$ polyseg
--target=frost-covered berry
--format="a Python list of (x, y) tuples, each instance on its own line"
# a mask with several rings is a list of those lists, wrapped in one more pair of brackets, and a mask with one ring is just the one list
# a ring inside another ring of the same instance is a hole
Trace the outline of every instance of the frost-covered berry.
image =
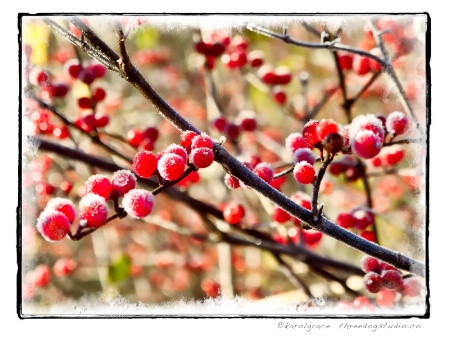
[(403, 280), (401, 273), (397, 270), (386, 270), (381, 273), (381, 275), (382, 281), (385, 288), (389, 290), (399, 290), (402, 288)]
[(69, 233), (70, 227), (70, 223), (67, 217), (63, 212), (51, 209), (45, 209), (40, 215), (37, 220), (36, 227), (38, 231), (47, 241), (51, 242), (58, 241), (62, 239)]
[(400, 112), (393, 112), (388, 115), (388, 116), (386, 120), (386, 128), (389, 133), (396, 136), (405, 133), (408, 127), (408, 119), (406, 115), (404, 113)]
[(274, 171), (272, 167), (269, 163), (264, 162), (260, 162), (253, 170), (253, 172), (259, 177), (266, 182), (269, 183), (273, 180), (274, 175)]
[(312, 165), (314, 165), (316, 158), (314, 154), (311, 149), (307, 148), (298, 148), (294, 153), (294, 164), (299, 163), (303, 161), (305, 161)]
[(114, 173), (112, 177), (112, 185), (113, 189), (121, 195), (123, 195), (135, 187), (136, 183), (136, 177), (130, 170), (124, 169), (123, 170), (119, 170)]
[(360, 263), (360, 265), (363, 271), (367, 273), (370, 272), (379, 272), (380, 270), (380, 266), (379, 262), (376, 258), (369, 256), (365, 255), (361, 258)]
[(313, 182), (314, 181), (315, 173), (314, 167), (309, 163), (305, 161), (296, 164), (294, 168), (294, 176), (297, 181), (301, 184), (309, 184)]
[(297, 149), (302, 148), (308, 148), (309, 146), (303, 137), (302, 134), (298, 133), (291, 133), (286, 139), (285, 144), (286, 148), (291, 152), (294, 153)]
[(317, 134), (317, 127), (320, 121), (312, 120), (305, 124), (305, 125), (302, 132), (302, 135), (309, 147), (314, 147), (316, 143), (320, 142), (320, 141)]
[(76, 214), (75, 207), (72, 201), (68, 199), (64, 198), (60, 198), (58, 197), (56, 198), (52, 198), (47, 204), (46, 209), (59, 211), (61, 212), (66, 216), (70, 223), (73, 223)]
[(352, 143), (352, 150), (354, 154), (361, 158), (365, 159), (369, 159), (374, 157), (379, 154), (382, 148), (383, 144), (383, 139), (381, 138), (371, 130), (360, 130), (356, 135), (351, 141)]
[(157, 167), (157, 160), (155, 155), (150, 151), (143, 151), (136, 154), (133, 160), (133, 169), (137, 175), (143, 178), (148, 178), (152, 176), (155, 171)]
[(110, 193), (112, 189), (112, 185), (110, 181), (107, 176), (99, 174), (95, 175), (91, 175), (85, 183), (86, 192), (87, 194), (91, 193), (96, 194), (103, 197), (105, 200), (108, 199)]
[(420, 282), (417, 278), (407, 278), (403, 280), (403, 283), (401, 291), (403, 295), (411, 297), (415, 297), (421, 294), (422, 286)]
[(322, 119), (319, 123), (316, 128), (317, 138), (318, 136), (319, 141), (323, 141), (328, 134), (333, 133), (338, 133), (339, 131), (339, 125), (332, 119)]
[(228, 188), (232, 189), (236, 189), (240, 187), (240, 181), (236, 178), (235, 177), (228, 174), (226, 174), (224, 178), (224, 182)]
[(171, 181), (175, 180), (182, 176), (185, 168), (186, 163), (182, 157), (176, 154), (172, 153), (167, 153), (162, 155), (158, 161), (158, 170), (161, 176), (165, 179)]
[(196, 148), (191, 150), (190, 157), (190, 161), (198, 168), (204, 168), (208, 167), (212, 164), (214, 160), (214, 156), (213, 151), (211, 148), (203, 147), (199, 147), (201, 148)]
[(257, 125), (256, 120), (256, 115), (253, 111), (245, 110), (240, 112), (235, 121), (234, 121), (236, 125), (238, 125), (241, 130), (250, 132), (255, 130)]
[(80, 224), (82, 224), (83, 220), (85, 221), (87, 226), (94, 227), (99, 227), (105, 224), (107, 217), (107, 211), (108, 213), (107, 205), (105, 199), (98, 195), (90, 193), (83, 197), (79, 202), (80, 218), (81, 219)]
[(187, 152), (184, 147), (181, 146), (176, 144), (172, 144), (163, 150), (163, 153), (173, 153), (178, 155), (182, 157), (185, 162), (187, 162), (188, 158), (188, 156)]
[(191, 146), (191, 150), (192, 149), (204, 147), (213, 149), (213, 142), (212, 140), (207, 134), (203, 133), (200, 135), (195, 136), (192, 140)]
[(236, 224), (241, 220), (245, 213), (245, 209), (244, 208), (241, 204), (237, 203), (228, 203), (223, 212), (223, 214), (225, 221), (231, 224)]
[(353, 119), (349, 129), (349, 138), (353, 138), (362, 130), (367, 130), (371, 131), (377, 135), (384, 141), (385, 134), (384, 127), (382, 121), (373, 114), (367, 114), (365, 115), (359, 115)]
[(376, 293), (380, 291), (383, 286), (382, 278), (381, 277), (378, 273), (373, 272), (369, 272), (364, 276), (363, 281), (364, 285), (368, 291), (372, 293)]
[(272, 213), (272, 220), (279, 223), (284, 223), (290, 220), (291, 216), (291, 215), (282, 209), (278, 207), (275, 207)]
[(132, 189), (124, 195), (122, 202), (123, 207), (127, 213), (131, 216), (135, 218), (141, 218), (145, 217), (150, 214), (153, 209), (154, 205), (154, 198), (153, 194), (149, 191), (142, 189)]
[(192, 139), (198, 135), (198, 134), (192, 131), (186, 131), (182, 133), (180, 137), (180, 145), (184, 147), (189, 154), (191, 150), (191, 147)]
[(352, 214), (350, 213), (340, 213), (337, 218), (336, 221), (336, 223), (344, 228), (351, 228), (354, 226), (355, 222), (355, 220)]
[(389, 290), (384, 288), (383, 288), (377, 293), (376, 298), (376, 304), (381, 307), (387, 308), (391, 308), (394, 304), (396, 295), (396, 291)]
[(375, 220), (375, 215), (373, 211), (369, 209), (365, 208), (353, 208), (351, 212), (352, 215), (354, 220), (354, 227), (361, 230), (367, 229), (366, 228), (371, 225), (374, 224)]

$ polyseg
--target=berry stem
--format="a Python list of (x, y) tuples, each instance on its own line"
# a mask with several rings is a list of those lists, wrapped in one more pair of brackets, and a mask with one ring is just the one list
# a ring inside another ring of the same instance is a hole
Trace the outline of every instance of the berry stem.
[(152, 191), (152, 194), (155, 196), (163, 191), (168, 188), (176, 184), (189, 175), (190, 173), (199, 170), (191, 163), (181, 176), (177, 179), (172, 181), (166, 181), (164, 184), (160, 185)]
[(331, 154), (327, 153), (327, 156), (325, 160), (323, 160), (321, 168), (319, 170), (313, 183), (313, 188), (311, 200), (312, 213), (315, 221), (317, 221), (321, 216), (322, 210), (322, 206), (319, 212), (318, 205), (318, 198), (321, 182), (328, 166), (332, 161), (334, 157), (334, 154)]

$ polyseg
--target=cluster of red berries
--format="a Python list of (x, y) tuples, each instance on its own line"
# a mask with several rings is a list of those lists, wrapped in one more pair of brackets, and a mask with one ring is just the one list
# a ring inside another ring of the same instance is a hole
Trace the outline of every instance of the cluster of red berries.
[(363, 176), (363, 172), (356, 159), (350, 155), (344, 155), (334, 160), (329, 166), (328, 169), (331, 175), (338, 176), (342, 174), (345, 180), (349, 182), (354, 182)]
[[(255, 174), (257, 176), (267, 183), (271, 185), (274, 180), (274, 170), (271, 164), (264, 162), (260, 162), (260, 159), (255, 157), (253, 163), (245, 160), (241, 160), (242, 164)], [(226, 174), (224, 180), (227, 187), (231, 189), (236, 189), (240, 187), (244, 187), (246, 185), (230, 174)]]
[(95, 80), (104, 77), (106, 73), (106, 67), (100, 63), (96, 63), (86, 66), (82, 66), (77, 59), (71, 59), (65, 63), (64, 67), (67, 74), (74, 79), (77, 79), (88, 85), (92, 84)]
[(214, 119), (213, 123), (213, 127), (218, 131), (225, 134), (230, 140), (235, 140), (239, 137), (241, 132), (251, 132), (255, 130), (257, 126), (256, 115), (253, 111), (245, 110), (240, 112), (233, 122), (229, 122), (225, 117), (221, 116)]
[(361, 268), (366, 273), (363, 279), (364, 286), (370, 293), (377, 293), (376, 301), (378, 305), (386, 307), (392, 307), (395, 301), (397, 292), (400, 292), (404, 296), (415, 297), (421, 294), (422, 288), (421, 282), (415, 277), (404, 278), (398, 269), (395, 268), (388, 264), (369, 256), (363, 256), (361, 259)]
[[(287, 222), (291, 220), (295, 225), (300, 225), (301, 221), (298, 219), (292, 216), (288, 213), (279, 207), (275, 207), (273, 211), (271, 216), (272, 220), (278, 223), (283, 223)], [(299, 191), (290, 196), (290, 199), (302, 207), (308, 210), (311, 210), (310, 196), (303, 192)]]
[(353, 208), (349, 213), (340, 213), (337, 218), (336, 223), (344, 228), (349, 229), (353, 229), (360, 232), (360, 236), (368, 240), (373, 242), (375, 240), (375, 236), (374, 232), (366, 229), (370, 226), (374, 224), (375, 220), (375, 216), (374, 212), (370, 209), (361, 207)]
[(38, 96), (45, 100), (56, 98), (61, 98), (65, 97), (68, 92), (69, 88), (67, 84), (59, 82), (55, 82), (51, 80), (51, 74), (46, 70), (38, 66), (32, 68), (29, 72), (29, 79), (30, 83), (39, 87)]
[(273, 233), (273, 238), (275, 241), (284, 245), (289, 245), (290, 243), (299, 244), (303, 241), (303, 243), (312, 249), (316, 248), (320, 242), (323, 236), (321, 232), (314, 230), (307, 230), (296, 227), (291, 227), (287, 232), (287, 236), (283, 236), (280, 232)]
[(132, 146), (138, 148), (142, 150), (152, 151), (154, 148), (154, 143), (158, 140), (159, 133), (158, 129), (154, 127), (148, 127), (143, 130), (138, 128), (132, 129), (128, 131), (127, 136), (128, 143)]
[(263, 65), (258, 71), (258, 76), (262, 82), (270, 86), (271, 86), (271, 90), (274, 101), (281, 105), (285, 104), (287, 100), (287, 95), (284, 86), (291, 82), (292, 78), (292, 74), (289, 68), (285, 66), (281, 66), (274, 68), (270, 65)]
[[(382, 70), (381, 66), (378, 62), (371, 58), (364, 56), (359, 55), (355, 55), (348, 53), (338, 53), (338, 61), (340, 66), (342, 70), (351, 70), (358, 75), (363, 75), (367, 74), (371, 72), (378, 72)], [(375, 48), (371, 50), (371, 53), (379, 57), (381, 56), (379, 48)]]
[(204, 55), (206, 59), (205, 66), (210, 70), (214, 68), (215, 64), (215, 59), (222, 55), (222, 61), (229, 69), (242, 68), (248, 64), (252, 67), (258, 67), (263, 64), (264, 54), (259, 51), (254, 51), (247, 53), (248, 43), (244, 37), (240, 36), (235, 36), (232, 40), (228, 34), (217, 32), (213, 33), (207, 34), (201, 40), (198, 36), (194, 37), (194, 47), (197, 52)]
[(373, 158), (372, 158), (371, 162), (372, 166), (376, 167), (385, 166), (393, 166), (397, 164), (403, 160), (404, 156), (404, 149), (399, 146), (390, 146), (392, 147), (384, 148), (380, 153), (380, 154)]
[(59, 139), (66, 139), (69, 135), (69, 130), (66, 125), (63, 124), (57, 127), (52, 120), (52, 114), (48, 110), (41, 108), (33, 110), (28, 114), (35, 126), (34, 130), (37, 135), (41, 134), (55, 137)]

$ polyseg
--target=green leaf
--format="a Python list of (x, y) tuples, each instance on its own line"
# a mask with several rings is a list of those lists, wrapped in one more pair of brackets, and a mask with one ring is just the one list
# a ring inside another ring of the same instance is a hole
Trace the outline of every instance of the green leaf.
[(149, 27), (144, 27), (146, 28), (140, 29), (135, 33), (134, 41), (137, 48), (138, 49), (148, 49), (156, 47), (159, 41), (159, 35), (158, 31), (153, 28)]
[(112, 283), (118, 283), (123, 281), (129, 278), (131, 274), (131, 261), (129, 257), (125, 255), (122, 255), (108, 267), (108, 280)]

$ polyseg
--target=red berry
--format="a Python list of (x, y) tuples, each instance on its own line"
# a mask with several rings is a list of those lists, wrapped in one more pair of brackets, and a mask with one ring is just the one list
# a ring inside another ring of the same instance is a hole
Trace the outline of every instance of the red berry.
[(215, 298), (219, 296), (220, 294), (220, 285), (216, 282), (210, 279), (203, 279), (201, 283), (201, 287), (208, 297)]
[(241, 130), (250, 132), (255, 130), (257, 125), (256, 122), (256, 115), (253, 111), (245, 110), (240, 112), (235, 121), (235, 124), (239, 126)]
[(96, 116), (96, 127), (98, 128), (102, 128), (106, 127), (109, 123), (110, 119), (108, 115), (98, 115), (100, 116)]
[(71, 200), (65, 198), (61, 198), (57, 197), (58, 198), (53, 198), (47, 203), (46, 208), (46, 209), (50, 210), (54, 210), (62, 212), (67, 218), (70, 223), (73, 223), (76, 214), (75, 207)]
[(181, 134), (180, 141), (181, 146), (183, 146), (186, 150), (190, 154), (192, 141), (194, 137), (198, 136), (198, 134), (192, 131), (186, 131)]
[(286, 139), (285, 144), (286, 148), (291, 152), (294, 153), (297, 149), (302, 148), (308, 148), (308, 145), (306, 141), (300, 133), (291, 133)]
[(397, 270), (396, 268), (389, 264), (381, 261), (380, 264), (380, 271), (391, 270)]
[(350, 213), (340, 213), (337, 218), (336, 221), (336, 223), (344, 228), (351, 228), (354, 226), (355, 222), (355, 220), (352, 214)]
[(134, 189), (136, 184), (136, 178), (134, 174), (129, 170), (123, 169), (125, 170), (119, 170), (115, 172), (114, 173), (112, 177), (111, 184), (112, 182), (112, 188), (121, 195), (125, 194), (132, 189)]
[(200, 135), (195, 136), (192, 140), (191, 147), (191, 149), (199, 148), (203, 147), (210, 148), (212, 149), (214, 144), (213, 143), (212, 139), (207, 135), (204, 133), (203, 133)]
[(63, 181), (62, 183), (61, 181), (60, 188), (65, 194), (69, 194), (73, 187), (73, 184), (67, 181)]
[(275, 207), (272, 214), (272, 220), (279, 223), (284, 223), (290, 220), (291, 216), (291, 215), (282, 209), (278, 207)]
[(371, 63), (369, 58), (362, 56), (356, 55), (353, 61), (353, 69), (356, 74), (360, 75), (364, 75), (370, 72), (371, 70)]
[(272, 66), (268, 65), (265, 65), (258, 69), (258, 75), (262, 82), (272, 85), (277, 83), (277, 78), (275, 74)]
[(380, 167), (382, 164), (381, 158), (378, 156), (376, 157), (374, 157), (371, 161), (372, 165), (375, 167)]
[(272, 167), (269, 163), (262, 162), (257, 165), (253, 170), (254, 173), (263, 180), (268, 183), (269, 183), (273, 180), (274, 172), (273, 168)]
[(393, 291), (382, 288), (377, 294), (376, 297), (376, 302), (378, 306), (386, 308), (390, 308), (394, 305), (396, 295), (396, 291)]
[(138, 147), (141, 142), (142, 142), (144, 138), (144, 132), (138, 129), (133, 129), (129, 131), (128, 130), (127, 137), (129, 144), (135, 147)]
[(81, 121), (81, 128), (86, 132), (90, 132), (96, 128), (96, 119), (94, 115), (95, 114), (89, 114), (82, 117), (80, 123)]
[(153, 151), (154, 149), (154, 143), (151, 139), (147, 138), (144, 138), (140, 144), (138, 149), (142, 151), (144, 150), (149, 151)]
[(314, 165), (316, 158), (314, 154), (311, 149), (307, 148), (298, 148), (294, 153), (294, 162), (295, 164), (304, 161), (312, 165)]
[(354, 227), (361, 230), (367, 229), (366, 228), (371, 225), (374, 224), (375, 220), (375, 216), (372, 210), (370, 210), (366, 208), (356, 208), (351, 211), (351, 213), (354, 219)]
[(99, 174), (95, 175), (93, 175), (89, 177), (87, 181), (85, 182), (86, 194), (90, 194), (90, 193), (99, 195), (100, 196), (107, 200), (112, 189), (112, 185), (110, 181), (107, 176)]
[(45, 287), (50, 281), (51, 277), (51, 273), (50, 268), (46, 265), (41, 264), (36, 267), (32, 272), (30, 276), (31, 280), (31, 283), (36, 287)]
[(79, 72), (78, 78), (83, 82), (89, 85), (90, 84), (95, 80), (95, 75), (92, 70), (86, 69), (81, 69), (80, 74)]
[(95, 194), (89, 193), (81, 199), (79, 203), (80, 217), (80, 225), (82, 225), (84, 220), (86, 226), (95, 227), (99, 227), (105, 224), (107, 217), (107, 213), (108, 211), (106, 202), (104, 198)]
[(77, 263), (71, 258), (59, 258), (55, 263), (53, 267), (53, 271), (56, 276), (62, 277), (66, 276), (72, 273), (76, 268), (77, 267)]
[(255, 68), (259, 67), (263, 64), (264, 60), (264, 54), (263, 52), (258, 50), (254, 50), (247, 54), (247, 60), (251, 67)]
[(277, 86), (273, 88), (272, 95), (274, 100), (280, 105), (284, 105), (286, 102), (287, 101), (287, 97), (286, 93), (283, 88)]
[(74, 59), (67, 61), (64, 66), (65, 71), (73, 78), (77, 79), (81, 71), (81, 67), (78, 60)]
[[(375, 60), (373, 59), (369, 59), (370, 63), (370, 70), (373, 72), (378, 72), (382, 70), (382, 68), (380, 64)], [(379, 57), (382, 57), (382, 54), (379, 48), (375, 48), (371, 50), (371, 53)]]
[(150, 151), (143, 151), (136, 154), (133, 160), (133, 169), (137, 175), (144, 178), (148, 178), (152, 176), (155, 171), (157, 167), (157, 160), (155, 155)]
[(62, 83), (55, 83), (53, 84), (54, 90), (54, 97), (60, 98), (65, 97), (68, 92), (69, 87), (66, 84)]
[(65, 126), (63, 126), (59, 128), (54, 128), (53, 133), (53, 135), (59, 139), (66, 139), (69, 135), (69, 131), (67, 127), (67, 126), (63, 125)]
[(162, 155), (158, 162), (158, 170), (161, 176), (165, 179), (171, 181), (175, 180), (182, 176), (185, 168), (186, 163), (182, 157), (176, 154), (171, 153), (167, 153)]
[(385, 161), (387, 165), (395, 165), (400, 162), (403, 158), (404, 156), (404, 152), (402, 148), (397, 148), (391, 147), (384, 155)]
[(32, 84), (36, 85), (41, 86), (47, 83), (49, 79), (49, 75), (48, 74), (45, 70), (40, 67), (34, 67), (31, 71), (29, 75), (29, 79)]
[(106, 73), (106, 67), (102, 64), (95, 64), (89, 67), (89, 68), (93, 73), (95, 77), (95, 78), (99, 78), (103, 77)]
[(382, 271), (381, 276), (383, 284), (384, 287), (389, 290), (401, 290), (403, 280), (402, 276), (400, 272), (396, 270), (386, 270)]
[(241, 204), (237, 203), (230, 203), (228, 204), (227, 204), (223, 212), (223, 214), (225, 221), (231, 224), (237, 224), (241, 220), (245, 213), (245, 209), (244, 208)]
[(212, 164), (214, 160), (214, 156), (213, 151), (211, 148), (203, 147), (199, 147), (201, 148), (196, 148), (191, 150), (190, 157), (190, 161), (198, 168), (204, 168), (208, 167)]
[(314, 120), (310, 120), (309, 122), (305, 124), (302, 133), (303, 137), (308, 145), (308, 146), (312, 148), (313, 147), (320, 141), (317, 134), (317, 127), (319, 123), (319, 121)]
[(153, 194), (149, 191), (142, 189), (132, 189), (125, 194), (122, 201), (122, 204), (126, 212), (132, 217), (137, 218), (141, 218), (145, 217), (150, 214), (153, 209), (154, 205), (154, 198)]
[(248, 43), (246, 39), (242, 36), (240, 36), (238, 35), (233, 38), (231, 42), (231, 45), (237, 49), (243, 49), (243, 50), (247, 49), (248, 45)]
[(92, 108), (92, 102), (91, 98), (85, 97), (83, 97), (78, 99), (78, 106), (82, 109), (88, 109)]
[(366, 255), (362, 257), (360, 261), (360, 265), (363, 271), (367, 273), (370, 272), (379, 272), (380, 270), (380, 266), (379, 262), (376, 258), (369, 256)]
[(144, 131), (144, 137), (147, 138), (151, 139), (154, 142), (158, 139), (159, 133), (158, 129), (154, 127), (147, 127)]
[(406, 115), (404, 113), (400, 112), (394, 112), (389, 114), (386, 120), (386, 128), (388, 132), (392, 135), (396, 136), (405, 133), (408, 127), (408, 119)]
[(228, 188), (232, 189), (236, 189), (240, 187), (240, 183), (238, 179), (228, 174), (226, 174), (224, 178), (224, 182)]
[(292, 75), (290, 69), (284, 66), (280, 66), (275, 69), (275, 71), (276, 83), (280, 85), (284, 85), (288, 84), (291, 80), (292, 79)]
[(323, 141), (328, 134), (333, 133), (339, 133), (339, 127), (337, 123), (332, 119), (322, 119), (319, 123), (316, 128), (316, 131), (319, 141)]
[(36, 227), (38, 231), (47, 241), (51, 242), (58, 241), (62, 239), (69, 233), (70, 229), (70, 223), (67, 217), (63, 212), (52, 209), (45, 209), (40, 215), (37, 220)]
[(99, 87), (93, 90), (92, 97), (94, 101), (98, 103), (98, 102), (103, 101), (106, 96), (106, 94), (105, 90)]
[(233, 123), (230, 123), (225, 127), (224, 132), (228, 138), (229, 137), (232, 140), (236, 140), (239, 136), (240, 135), (240, 131), (239, 126)]
[(228, 123), (228, 121), (223, 117), (217, 117), (213, 122), (213, 126), (217, 131), (222, 132), (226, 127)]
[(359, 296), (355, 298), (353, 302), (353, 305), (357, 307), (357, 308), (372, 307), (372, 305), (370, 301), (367, 297), (361, 296)]
[(241, 50), (238, 50), (231, 52), (222, 56), (222, 62), (229, 68), (239, 68), (243, 67), (246, 63), (247, 61), (247, 57), (245, 51)]
[(313, 230), (304, 230), (302, 229), (303, 236), (305, 243), (306, 244), (313, 247), (318, 244), (323, 236), (323, 235), (321, 232)]
[(176, 144), (171, 144), (165, 149), (164, 149), (162, 153), (173, 153), (178, 155), (183, 158), (183, 159), (186, 163), (188, 159), (188, 155), (184, 147), (181, 146)]
[(315, 177), (315, 171), (313, 166), (309, 163), (305, 161), (296, 164), (294, 168), (294, 176), (297, 181), (301, 184), (309, 184), (313, 182)]
[(403, 295), (411, 297), (415, 297), (421, 294), (422, 286), (420, 282), (417, 278), (407, 278), (403, 280), (402, 290), (401, 291)]
[(376, 134), (372, 131), (368, 130), (360, 130), (352, 140), (352, 149), (355, 154), (359, 157), (365, 159), (369, 159), (374, 157), (379, 154), (383, 145), (383, 139)]
[(363, 238), (371, 242), (375, 242), (375, 233), (372, 231), (364, 230), (366, 231), (364, 231), (359, 235)]
[(340, 66), (342, 70), (348, 70), (352, 69), (353, 61), (354, 57), (353, 55), (349, 53), (347, 54), (343, 54), (339, 53), (338, 56), (338, 61)]
[(376, 293), (380, 291), (383, 286), (382, 278), (381, 277), (378, 273), (373, 272), (369, 272), (364, 276), (363, 281), (364, 285), (368, 291), (372, 293)]

